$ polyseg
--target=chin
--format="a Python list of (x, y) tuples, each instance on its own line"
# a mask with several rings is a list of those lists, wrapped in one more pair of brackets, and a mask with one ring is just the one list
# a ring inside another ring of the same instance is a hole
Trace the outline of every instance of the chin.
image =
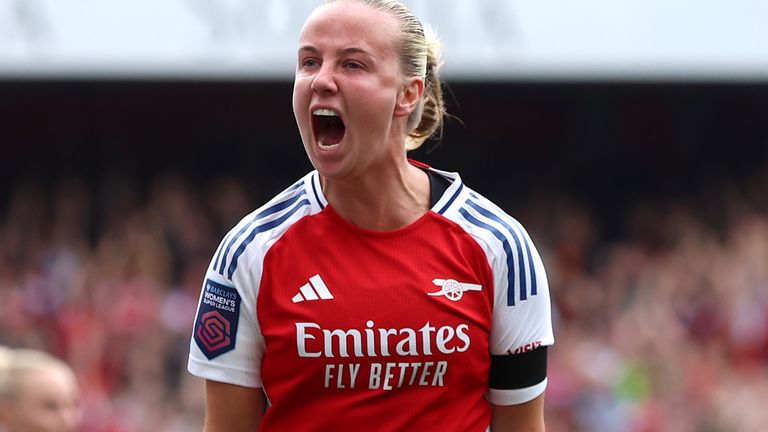
[(354, 174), (356, 168), (343, 159), (331, 160), (321, 158), (311, 161), (314, 167), (322, 177), (331, 180), (341, 180), (349, 177)]
[(339, 166), (335, 164), (313, 163), (314, 167), (323, 178), (335, 180), (344, 178), (348, 171)]
[(305, 149), (312, 165), (323, 177), (335, 179), (336, 178), (341, 178), (351, 170), (348, 164), (347, 158), (343, 158), (341, 154), (335, 154), (331, 155), (320, 151), (317, 145), (314, 142), (310, 145), (314, 146), (309, 149)]

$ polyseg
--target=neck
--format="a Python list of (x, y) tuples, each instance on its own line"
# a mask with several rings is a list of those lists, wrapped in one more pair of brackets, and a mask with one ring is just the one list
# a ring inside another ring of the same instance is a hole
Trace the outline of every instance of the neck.
[(371, 167), (361, 174), (352, 178), (336, 179), (322, 178), (323, 193), (334, 210), (345, 219), (356, 226), (366, 229), (380, 231), (387, 231), (399, 229), (411, 224), (429, 210), (430, 190), (427, 174), (422, 170), (410, 164), (403, 153), (402, 159), (395, 164), (383, 164)]

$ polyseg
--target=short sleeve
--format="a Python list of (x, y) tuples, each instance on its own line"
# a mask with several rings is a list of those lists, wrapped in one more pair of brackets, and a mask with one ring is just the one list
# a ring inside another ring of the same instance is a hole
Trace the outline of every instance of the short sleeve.
[(191, 339), (188, 369), (191, 374), (207, 379), (248, 387), (262, 387), (261, 366), (265, 350), (265, 343), (258, 317), (257, 304), (266, 255), (270, 249), (293, 224), (305, 216), (321, 210), (323, 206), (318, 202), (311, 202), (308, 197), (307, 188), (316, 176), (316, 172), (312, 172), (245, 217), (226, 235), (217, 249), (206, 273), (200, 296)]
[[(524, 382), (526, 386), (498, 385), (494, 388), (493, 378), (487, 396), (493, 404), (506, 405), (526, 402), (542, 394), (546, 387), (546, 347), (554, 344), (554, 337), (551, 316), (551, 305), (548, 284), (545, 269), (539, 254), (528, 234), (520, 224), (510, 218), (508, 225), (513, 247), (507, 248), (512, 256), (501, 256), (494, 260), (493, 266), (495, 287), (490, 348), (494, 363), (491, 368), (514, 368), (501, 373), (505, 376), (512, 377), (511, 382)], [(528, 373), (536, 376), (514, 376)]]
[(227, 249), (229, 237), (227, 236), (219, 247), (209, 267), (204, 280), (195, 317), (188, 362), (188, 371), (195, 376), (216, 381), (248, 387), (261, 387), (260, 365), (264, 350), (264, 342), (256, 316), (256, 301), (258, 290), (258, 280), (253, 280), (252, 271), (237, 271), (230, 280), (222, 269), (227, 267), (221, 262), (226, 253), (221, 253), (221, 249)]

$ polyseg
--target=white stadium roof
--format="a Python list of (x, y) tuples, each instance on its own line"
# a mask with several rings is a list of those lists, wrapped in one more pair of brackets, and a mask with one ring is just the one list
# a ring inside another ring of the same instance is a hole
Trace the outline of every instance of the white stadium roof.
[[(445, 44), (445, 76), (450, 79), (494, 80), (682, 80), (768, 81), (768, 1), (762, 0), (550, 0), (413, 0), (405, 2), (425, 21), (435, 27)], [(294, 67), (296, 46), (301, 24), (319, 0), (0, 0), (0, 78), (98, 78), (291, 79)]]

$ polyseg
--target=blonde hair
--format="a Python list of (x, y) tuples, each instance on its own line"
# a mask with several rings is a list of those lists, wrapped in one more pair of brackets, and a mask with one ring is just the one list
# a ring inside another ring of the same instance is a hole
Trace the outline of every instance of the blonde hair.
[(69, 374), (74, 378), (74, 374), (68, 364), (53, 355), (40, 351), (29, 349), (10, 349), (0, 346), (0, 402), (14, 400), (18, 397), (19, 384), (23, 378), (24, 372), (51, 369), (59, 369)]
[(434, 31), (429, 27), (423, 26), (419, 19), (402, 3), (396, 0), (326, 0), (325, 4), (336, 3), (343, 1), (356, 1), (377, 10), (385, 12), (394, 17), (401, 25), (400, 38), (398, 50), (403, 74), (409, 77), (417, 76), (423, 78), (425, 87), (421, 102), (408, 118), (407, 126), (408, 134), (405, 145), (405, 150), (413, 150), (419, 147), (428, 139), (433, 136), (440, 138), (446, 112), (439, 72), (442, 62), (441, 54), (442, 46)]

